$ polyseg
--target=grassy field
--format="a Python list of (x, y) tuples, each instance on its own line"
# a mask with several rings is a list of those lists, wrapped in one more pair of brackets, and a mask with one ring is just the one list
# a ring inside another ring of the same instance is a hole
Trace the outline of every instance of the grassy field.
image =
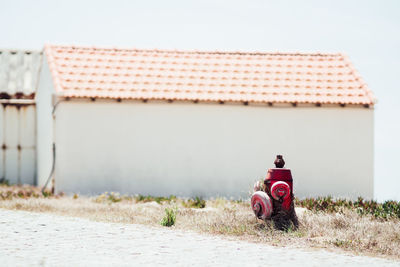
[(43, 194), (35, 187), (0, 186), (0, 208), (52, 213), (66, 216), (81, 217), (96, 221), (145, 224), (160, 227), (173, 224), (172, 228), (191, 230), (204, 233), (224, 235), (248, 241), (266, 243), (277, 246), (289, 246), (307, 248), (325, 248), (346, 251), (356, 254), (380, 256), (400, 259), (400, 202), (389, 202), (381, 204), (360, 199), (354, 202), (329, 198), (297, 200), (297, 212), (299, 217), (300, 225), (298, 230), (279, 231), (274, 229), (272, 223), (261, 221), (255, 218), (248, 201), (229, 201), (225, 199), (203, 200), (199, 198), (195, 199), (180, 199), (175, 197), (127, 196), (121, 196), (115, 193), (107, 193), (94, 197), (53, 195), (49, 192)]

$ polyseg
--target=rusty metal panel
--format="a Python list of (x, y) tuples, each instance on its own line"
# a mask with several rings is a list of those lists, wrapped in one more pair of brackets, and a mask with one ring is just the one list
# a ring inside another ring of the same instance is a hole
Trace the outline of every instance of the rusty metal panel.
[(20, 176), (19, 183), (24, 184), (34, 184), (35, 180), (36, 166), (36, 152), (34, 148), (23, 148), (20, 152)]
[(0, 179), (6, 178), (5, 177), (5, 150), (1, 149), (0, 152)]
[(1, 153), (0, 174), (0, 178), (5, 178), (11, 183), (34, 184), (36, 172), (36, 154), (35, 136), (36, 132), (35, 119), (35, 105), (14, 105), (8, 104), (2, 106), (0, 118), (1, 128)]
[(35, 114), (36, 110), (34, 97), (40, 68), (42, 53), (34, 51), (10, 50), (0, 50), (0, 104), (0, 146), (0, 179), (5, 178), (11, 183), (26, 183), (33, 184), (35, 180), (36, 170), (36, 118)]
[(3, 145), (5, 140), (4, 139), (5, 128), (4, 113), (4, 106), (2, 105), (0, 105), (0, 146), (2, 146)]
[(2, 104), (0, 107), (0, 148), (0, 179), (6, 178), (5, 177), (5, 161), (4, 136), (5, 130), (4, 111), (4, 107)]
[(36, 141), (35, 134), (36, 133), (35, 126), (36, 119), (35, 116), (35, 106), (33, 105), (29, 105), (27, 106), (21, 106), (19, 110), (19, 133), (20, 137), (19, 142), (21, 147), (24, 148), (31, 148), (35, 146), (35, 139)]
[(15, 184), (19, 182), (19, 152), (17, 148), (7, 148), (5, 152), (5, 179), (7, 179), (10, 183)]
[(5, 108), (4, 118), (5, 120), (5, 144), (7, 148), (7, 149), (12, 148), (17, 148), (19, 141), (19, 126), (19, 119), (17, 106), (13, 105), (6, 105)]

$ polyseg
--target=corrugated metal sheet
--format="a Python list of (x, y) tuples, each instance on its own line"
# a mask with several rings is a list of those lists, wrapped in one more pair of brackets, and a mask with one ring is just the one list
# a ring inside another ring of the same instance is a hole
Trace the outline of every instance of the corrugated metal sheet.
[(36, 110), (35, 105), (16, 105), (4, 104), (0, 106), (0, 123), (1, 127), (0, 140), (2, 144), (0, 156), (0, 179), (5, 179), (11, 183), (16, 184), (35, 184), (36, 166), (36, 131), (35, 114)]
[(0, 50), (0, 142), (1, 146), (0, 159), (0, 179), (5, 179), (11, 183), (28, 184), (34, 184), (36, 173), (36, 122), (35, 115), (36, 109), (34, 99), (40, 68), (42, 52), (7, 50)]
[(38, 79), (38, 75), (40, 68), (42, 52), (34, 51), (6, 50), (0, 50), (0, 99), (33, 99)]

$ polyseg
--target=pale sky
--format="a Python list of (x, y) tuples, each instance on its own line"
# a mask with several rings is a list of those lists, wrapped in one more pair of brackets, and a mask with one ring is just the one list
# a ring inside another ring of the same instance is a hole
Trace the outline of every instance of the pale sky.
[(201, 0), (195, 1), (159, 0), (134, 1), (130, 0), (98, 0), (94, 1), (74, 0), (59, 1), (51, 0), (12, 0), (8, 1), (0, 0), (0, 48), (42, 49), (44, 43), (125, 47), (217, 50), (280, 51), (291, 52), (295, 51), (308, 52), (346, 52), (363, 78), (376, 95), (378, 102), (375, 108), (375, 195), (380, 200), (392, 198), (400, 200), (400, 156), (400, 92), (399, 88), (400, 68), (400, 1), (361, 1), (342, 0), (324, 1), (320, 0), (284, 1), (248, 0), (244, 1), (230, 0)]

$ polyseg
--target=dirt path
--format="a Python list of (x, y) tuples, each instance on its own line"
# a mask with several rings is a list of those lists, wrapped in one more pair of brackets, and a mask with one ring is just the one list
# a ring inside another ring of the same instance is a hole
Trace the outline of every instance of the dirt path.
[(48, 214), (34, 213), (22, 211), (13, 211), (0, 209), (0, 258), (1, 266), (120, 266), (147, 265), (202, 266), (216, 265), (233, 266), (362, 266), (400, 266), (400, 262), (390, 261), (376, 258), (342, 255), (321, 250), (311, 251), (305, 251), (298, 249), (279, 248), (261, 244), (257, 244), (240, 241), (233, 241), (221, 238), (166, 228), (148, 227), (141, 225), (93, 222), (85, 219), (65, 217)]

